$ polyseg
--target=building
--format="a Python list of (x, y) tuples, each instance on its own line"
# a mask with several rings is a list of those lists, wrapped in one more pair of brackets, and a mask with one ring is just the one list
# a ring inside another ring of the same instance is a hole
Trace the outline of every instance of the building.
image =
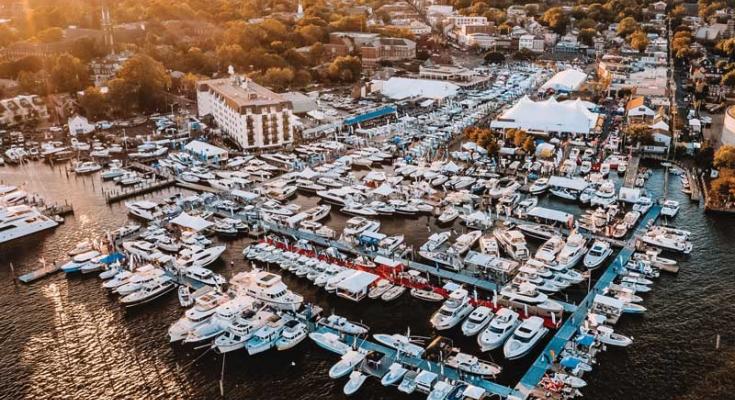
[(39, 96), (33, 95), (22, 95), (11, 98), (0, 100), (0, 127), (11, 127), (35, 120), (40, 121), (48, 119), (49, 115), (47, 107), (43, 100)]
[(630, 99), (626, 105), (626, 115), (628, 124), (647, 123), (653, 122), (656, 112), (645, 104), (645, 98), (641, 96)]
[(723, 124), (721, 136), (720, 140), (722, 145), (735, 145), (735, 106), (730, 106), (726, 111)]
[(187, 144), (183, 149), (201, 161), (203, 161), (211, 165), (217, 165), (228, 160), (229, 155), (228, 151), (219, 147), (200, 141), (194, 140)]
[(457, 15), (453, 16), (450, 16), (445, 19), (445, 23), (460, 27), (464, 25), (488, 25), (487, 18), (482, 16), (468, 16)]
[(519, 50), (523, 49), (527, 49), (537, 53), (543, 53), (545, 45), (544, 38), (540, 37), (530, 34), (525, 34), (521, 36), (520, 35), (518, 43), (519, 45)]
[(459, 91), (459, 87), (452, 83), (433, 80), (416, 79), (393, 77), (386, 81), (373, 81), (373, 88), (379, 90), (383, 96), (394, 100), (415, 99), (430, 99), (442, 102), (444, 99), (456, 96)]
[(332, 58), (347, 55), (357, 51), (361, 54), (363, 66), (370, 67), (375, 66), (384, 61), (392, 61), (411, 60), (416, 57), (416, 43), (410, 40), (401, 38), (387, 38), (375, 33), (349, 32), (334, 32), (330, 34), (330, 42), (324, 45), (325, 51), (328, 56)]
[(419, 67), (419, 74), (420, 78), (434, 80), (457, 81), (471, 81), (475, 75), (474, 72), (464, 67), (448, 65), (435, 65), (428, 62)]
[(79, 115), (74, 115), (68, 119), (67, 123), (70, 136), (74, 136), (92, 133), (95, 131), (95, 125), (90, 123), (89, 123), (88, 119), (83, 116)]
[(282, 146), (293, 142), (293, 117), (291, 101), (253, 82), (248, 78), (243, 78), (238, 75), (227, 78), (200, 81), (197, 85), (197, 103), (199, 116), (210, 115), (224, 135), (228, 137), (244, 149), (268, 148)]
[(500, 130), (515, 129), (521, 129), (531, 134), (548, 136), (556, 134), (587, 135), (600, 132), (603, 120), (600, 115), (589, 110), (581, 100), (559, 103), (552, 97), (545, 101), (535, 102), (526, 96), (520, 100), (491, 123), (491, 128)]

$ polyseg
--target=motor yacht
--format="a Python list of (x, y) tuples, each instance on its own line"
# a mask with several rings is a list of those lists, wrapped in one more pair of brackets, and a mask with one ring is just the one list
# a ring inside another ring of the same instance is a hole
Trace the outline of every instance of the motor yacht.
[(352, 348), (347, 344), (341, 340), (340, 336), (331, 332), (312, 332), (308, 334), (309, 338), (313, 340), (318, 346), (326, 350), (342, 355), (346, 354)]
[(455, 242), (450, 248), (454, 253), (454, 254), (461, 255), (467, 252), (477, 241), (482, 236), (482, 232), (478, 230), (474, 230), (463, 234), (458, 237)]
[(679, 202), (674, 200), (665, 200), (661, 209), (661, 215), (668, 217), (675, 217), (679, 210), (680, 206)]
[(354, 217), (347, 220), (344, 228), (343, 233), (345, 236), (356, 237), (361, 233), (366, 231), (377, 232), (380, 228), (380, 222), (372, 220), (367, 219), (362, 217)]
[(343, 389), (343, 393), (348, 396), (352, 395), (358, 391), (367, 378), (368, 376), (359, 371), (352, 371), (348, 381), (345, 385)]
[(477, 339), (479, 345), (482, 351), (489, 351), (500, 347), (513, 332), (520, 322), (518, 313), (508, 308), (501, 308), (487, 326), (479, 335)]
[(498, 243), (494, 236), (488, 235), (484, 235), (479, 239), (479, 243), (480, 251), (485, 254), (489, 255), (492, 257), (499, 257), (500, 255)]
[(590, 249), (584, 257), (583, 262), (585, 267), (589, 269), (594, 269), (598, 267), (611, 255), (613, 251), (611, 247), (609, 242), (601, 240), (596, 240), (593, 244)]
[(95, 262), (101, 255), (99, 251), (93, 250), (74, 255), (71, 260), (60, 267), (61, 271), (67, 274), (81, 272), (82, 268), (89, 264)]
[(522, 322), (515, 330), (512, 335), (505, 343), (503, 347), (504, 356), (509, 360), (518, 359), (528, 354), (539, 341), (544, 336), (548, 333), (548, 328), (544, 327), (544, 322), (542, 318), (536, 316), (532, 316)]
[(539, 195), (545, 193), (549, 188), (549, 182), (548, 178), (538, 178), (530, 185), (528, 190), (530, 194), (535, 195)]
[(644, 243), (649, 245), (673, 252), (688, 254), (692, 251), (692, 245), (686, 237), (666, 230), (659, 227), (654, 227), (639, 237), (639, 240)]
[(537, 289), (536, 285), (527, 282), (519, 285), (513, 284), (506, 285), (500, 290), (500, 295), (507, 298), (512, 301), (517, 301), (529, 304), (540, 304), (545, 302), (548, 300), (548, 296)]
[(77, 174), (90, 174), (98, 171), (102, 169), (101, 165), (95, 162), (80, 162), (75, 165), (73, 171)]
[(420, 248), (421, 251), (426, 251), (431, 252), (436, 250), (445, 243), (447, 242), (451, 235), (450, 232), (437, 232), (430, 235), (427, 241)]
[(554, 262), (558, 255), (565, 246), (565, 242), (562, 237), (558, 235), (554, 235), (545, 242), (540, 246), (535, 254), (534, 258), (543, 262), (547, 264)]
[(474, 375), (483, 376), (497, 376), (503, 369), (497, 364), (479, 360), (478, 358), (472, 355), (460, 352), (451, 355), (446, 359), (445, 363), (449, 366)]
[(40, 232), (49, 229), (57, 227), (59, 223), (44, 215), (36, 208), (25, 205), (16, 205), (5, 207), (0, 206), (0, 244), (8, 242)]
[(369, 329), (365, 325), (350, 321), (345, 318), (338, 315), (333, 314), (319, 320), (316, 324), (322, 325), (343, 333), (355, 336), (363, 335), (367, 333)]
[(455, 207), (451, 206), (447, 206), (439, 216), (438, 218), (438, 222), (443, 224), (447, 224), (453, 221), (458, 217), (459, 217), (459, 212)]
[[(228, 327), (232, 327), (233, 324), (238, 318), (242, 320), (250, 319), (255, 315), (252, 309), (254, 304), (254, 300), (247, 296), (237, 296), (217, 306), (212, 316), (205, 322), (188, 332), (186, 336), (183, 340), (183, 343), (199, 343), (213, 339), (223, 334)], [(236, 348), (243, 348), (239, 344)], [(223, 350), (227, 349), (223, 346)]]
[(214, 246), (206, 248), (194, 245), (192, 245), (179, 251), (179, 258), (175, 261), (179, 267), (192, 267), (190, 266), (206, 267), (215, 262), (224, 252), (227, 246)]
[(307, 337), (308, 331), (308, 327), (303, 323), (296, 320), (290, 320), (286, 322), (281, 334), (281, 337), (277, 340), (275, 346), (278, 351), (284, 351), (293, 348), (303, 341)]
[(585, 238), (580, 233), (572, 233), (567, 239), (565, 245), (559, 253), (556, 259), (556, 264), (563, 268), (573, 268), (583, 257), (587, 251)]
[(380, 296), (381, 300), (388, 302), (393, 301), (397, 299), (406, 291), (406, 287), (400, 285), (396, 285), (389, 289)]
[(226, 283), (226, 279), (222, 276), (213, 272), (206, 268), (195, 265), (190, 267), (186, 268), (185, 276), (190, 279), (195, 281), (200, 282), (206, 285), (214, 286), (218, 286), (222, 285)]
[(474, 308), (470, 303), (470, 299), (468, 293), (465, 289), (459, 288), (451, 293), (440, 309), (432, 316), (430, 321), (433, 327), (438, 330), (447, 330), (452, 328), (458, 324), (470, 314)]
[(417, 358), (421, 358), (425, 351), (424, 348), (416, 344), (412, 343), (410, 337), (399, 334), (374, 334), (373, 336), (376, 341), (384, 345), (394, 349), (401, 353)]
[(499, 244), (508, 255), (513, 259), (519, 261), (527, 260), (530, 254), (526, 244), (525, 238), (521, 232), (517, 230), (499, 228), (492, 231)]
[(578, 192), (572, 190), (567, 188), (560, 187), (560, 188), (555, 187), (548, 190), (553, 195), (562, 199), (574, 201), (574, 200), (578, 200)]
[(228, 299), (223, 295), (213, 292), (211, 292), (194, 299), (194, 305), (183, 314), (185, 315), (169, 327), (168, 332), (170, 342), (174, 342), (182, 340), (186, 337), (188, 333), (208, 320), (214, 313), (217, 307)]
[(163, 213), (158, 204), (150, 201), (142, 201), (126, 202), (125, 205), (129, 213), (134, 216), (148, 221), (152, 221), (162, 216)]
[(172, 280), (168, 277), (161, 277), (143, 285), (141, 289), (120, 298), (120, 302), (127, 307), (131, 307), (141, 305), (152, 301), (172, 291), (176, 287)]
[(276, 342), (280, 339), (287, 322), (294, 319), (276, 315), (268, 320), (265, 325), (256, 330), (253, 334), (252, 337), (245, 342), (245, 348), (249, 355), (255, 355), (268, 350), (276, 346)]
[(488, 324), (494, 316), (490, 308), (483, 306), (479, 306), (468, 316), (462, 324), (461, 328), (464, 335), (467, 336), (474, 336)]
[(338, 379), (352, 372), (365, 358), (366, 354), (361, 351), (349, 350), (346, 354), (342, 355), (341, 360), (330, 368), (328, 374), (331, 379)]
[(553, 227), (547, 225), (535, 224), (520, 224), (516, 227), (525, 235), (534, 238), (542, 240), (549, 240), (552, 236), (560, 234), (559, 230)]
[(306, 214), (306, 219), (310, 221), (316, 222), (320, 221), (328, 216), (331, 210), (331, 205), (318, 205), (303, 212)]
[(235, 275), (230, 282), (237, 292), (250, 296), (260, 301), (277, 309), (295, 311), (299, 309), (303, 302), (303, 297), (289, 290), (283, 282), (280, 275), (256, 269), (252, 269), (251, 271), (241, 272)]
[(381, 379), (381, 384), (384, 386), (390, 386), (399, 382), (408, 371), (403, 365), (398, 362), (394, 362), (389, 366), (388, 371)]

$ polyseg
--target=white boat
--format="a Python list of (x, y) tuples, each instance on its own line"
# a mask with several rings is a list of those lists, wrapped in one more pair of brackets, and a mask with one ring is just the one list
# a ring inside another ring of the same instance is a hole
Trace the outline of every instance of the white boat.
[(88, 174), (96, 172), (102, 169), (101, 165), (95, 162), (83, 162), (77, 163), (74, 167), (74, 172), (77, 174)]
[(389, 386), (394, 384), (401, 380), (408, 370), (401, 364), (396, 361), (389, 366), (388, 371), (381, 379), (381, 384), (384, 386)]
[(182, 285), (178, 287), (178, 296), (179, 302), (182, 307), (189, 307), (194, 303), (194, 299), (191, 294), (191, 291), (188, 286)]
[(530, 185), (528, 190), (530, 194), (537, 195), (541, 194), (545, 192), (549, 189), (549, 182), (548, 178), (540, 178), (536, 180)]
[(381, 295), (381, 300), (388, 302), (395, 300), (401, 296), (406, 290), (407, 289), (403, 286), (399, 285), (396, 285), (391, 288)]
[(433, 314), (430, 320), (433, 327), (438, 330), (447, 330), (452, 328), (458, 324), (472, 312), (474, 308), (470, 303), (470, 299), (468, 293), (465, 289), (459, 288), (452, 292), (439, 310)]
[(162, 277), (146, 284), (139, 290), (120, 298), (120, 302), (127, 307), (131, 307), (141, 305), (152, 301), (166, 294), (175, 288), (175, 285), (170, 278)]
[(564, 268), (573, 268), (583, 257), (587, 251), (586, 244), (586, 240), (580, 233), (572, 233), (567, 239), (565, 245), (559, 253), (556, 260), (557, 266)]
[(446, 399), (455, 388), (455, 386), (448, 382), (443, 380), (437, 382), (427, 397), (427, 400), (442, 400)]
[(506, 342), (503, 347), (504, 355), (506, 359), (511, 360), (520, 358), (528, 354), (543, 336), (549, 331), (544, 325), (543, 319), (536, 316), (532, 316), (522, 322), (515, 330), (510, 338)]
[(500, 291), (500, 295), (505, 297), (513, 301), (517, 301), (530, 304), (538, 304), (543, 303), (548, 300), (548, 296), (538, 290), (536, 286), (530, 283), (523, 283), (519, 285), (509, 284), (504, 286)]
[(443, 296), (431, 290), (420, 289), (416, 288), (412, 288), (410, 291), (411, 296), (421, 300), (432, 302), (438, 302), (444, 300)]
[(597, 326), (597, 339), (601, 342), (610, 345), (620, 347), (626, 347), (632, 344), (632, 339), (628, 337), (614, 332), (612, 328), (604, 325)]
[(638, 238), (643, 242), (643, 243), (666, 250), (685, 254), (689, 254), (692, 249), (692, 244), (685, 237), (665, 230), (658, 227), (654, 227)]
[(322, 325), (346, 334), (357, 336), (365, 334), (368, 332), (368, 327), (362, 324), (352, 322), (343, 317), (338, 315), (332, 314), (330, 316), (320, 319), (316, 324)]
[(210, 270), (206, 268), (194, 265), (190, 267), (186, 268), (184, 275), (188, 278), (195, 281), (200, 282), (206, 285), (214, 286), (218, 286), (222, 285), (226, 283), (226, 279), (220, 275), (215, 273)]
[(308, 328), (305, 324), (295, 320), (290, 320), (286, 322), (281, 333), (281, 337), (276, 341), (275, 346), (278, 351), (284, 351), (293, 348), (303, 341), (307, 336), (308, 332)]
[(338, 379), (352, 372), (365, 358), (366, 354), (360, 351), (350, 350), (346, 354), (342, 355), (341, 359), (334, 365), (329, 369), (328, 374), (331, 379)]
[(340, 209), (341, 212), (352, 215), (367, 217), (373, 217), (379, 215), (378, 212), (367, 206), (356, 202), (347, 202), (345, 206)]
[(567, 200), (577, 200), (578, 198), (578, 193), (569, 189), (565, 188), (550, 188), (550, 193), (557, 197)]
[(485, 376), (496, 376), (502, 371), (501, 367), (496, 364), (480, 360), (476, 357), (472, 355), (464, 353), (457, 353), (450, 356), (446, 359), (446, 364), (451, 367), (467, 372), (474, 375)]
[(343, 393), (348, 396), (353, 394), (357, 392), (365, 381), (368, 376), (358, 371), (353, 371), (350, 375), (350, 377), (348, 381), (345, 385), (343, 389)]
[(565, 242), (562, 237), (558, 235), (554, 235), (545, 242), (538, 248), (535, 254), (534, 258), (543, 262), (547, 264), (554, 262), (556, 258), (559, 253), (565, 246)]
[(78, 254), (72, 257), (70, 261), (62, 265), (60, 268), (61, 271), (67, 274), (79, 272), (87, 265), (94, 262), (101, 255), (97, 250), (92, 250), (82, 253)]
[(26, 205), (15, 205), (17, 206), (0, 207), (0, 244), (8, 242), (46, 230), (57, 227), (58, 223), (44, 215), (35, 208), (30, 207)]
[(126, 202), (125, 205), (131, 215), (141, 218), (148, 221), (152, 221), (162, 216), (163, 214), (158, 204), (150, 201), (144, 201)]
[(374, 334), (373, 336), (375, 340), (384, 345), (394, 349), (401, 353), (417, 358), (421, 358), (425, 351), (424, 348), (416, 344), (412, 343), (409, 337), (399, 334)]
[[(206, 321), (195, 328), (189, 331), (183, 341), (185, 343), (199, 343), (219, 337), (239, 321), (250, 320), (257, 314), (253, 310), (254, 300), (246, 296), (237, 296), (223, 302), (217, 306), (213, 315)], [(232, 347), (222, 346), (221, 350), (228, 351), (239, 349), (244, 347), (245, 339), (236, 344), (228, 343)], [(251, 330), (248, 334), (249, 337), (255, 330)], [(241, 339), (243, 335), (238, 335)], [(258, 326), (262, 326), (261, 322)]]
[(526, 245), (526, 241), (523, 235), (520, 231), (507, 229), (498, 228), (493, 231), (493, 233), (499, 244), (508, 255), (515, 260), (520, 261), (527, 260), (530, 254)]
[(316, 222), (320, 221), (328, 216), (331, 210), (331, 206), (327, 204), (328, 205), (318, 205), (303, 212), (307, 215), (306, 219), (311, 221)]
[(308, 336), (319, 346), (329, 351), (342, 355), (346, 354), (347, 352), (351, 350), (350, 346), (341, 340), (339, 336), (331, 332), (311, 332)]
[(368, 292), (368, 298), (375, 299), (379, 298), (386, 292), (394, 286), (389, 280), (383, 279), (379, 279), (375, 284)]
[(437, 232), (428, 237), (427, 242), (423, 244), (420, 248), (421, 251), (426, 251), (431, 252), (437, 249), (443, 244), (447, 242), (451, 235), (450, 232)]
[(413, 393), (416, 389), (417, 385), (416, 380), (418, 373), (417, 371), (407, 371), (404, 375), (402, 380), (398, 387), (398, 390), (404, 393), (409, 394)]
[(184, 249), (179, 252), (179, 257), (176, 261), (177, 265), (181, 268), (194, 266), (205, 267), (213, 263), (223, 254), (226, 249), (226, 246), (214, 246), (206, 248), (194, 245)]
[(230, 281), (231, 284), (238, 293), (244, 294), (273, 307), (282, 310), (296, 311), (300, 308), (303, 302), (303, 297), (289, 290), (279, 275), (254, 268), (250, 271), (237, 273)]
[(282, 332), (284, 330), (286, 322), (292, 320), (291, 318), (287, 318), (275, 316), (268, 321), (268, 322), (253, 333), (252, 337), (245, 342), (245, 348), (249, 355), (255, 355), (268, 350), (276, 346), (276, 342), (281, 338)]
[(668, 217), (675, 217), (679, 210), (680, 206), (679, 202), (674, 200), (665, 200), (662, 206), (661, 211), (661, 215)]
[(484, 235), (479, 239), (479, 243), (480, 251), (485, 254), (489, 255), (493, 257), (499, 257), (500, 255), (497, 239), (492, 236), (488, 235)]
[[(184, 313), (184, 316), (179, 319), (169, 327), (168, 332), (170, 342), (174, 342), (182, 340), (187, 336), (189, 332), (208, 321), (211, 316), (215, 313), (217, 307), (225, 301), (226, 297), (218, 293), (210, 292), (195, 298), (191, 296), (194, 305)], [(179, 287), (188, 288), (183, 285)]]
[(461, 255), (467, 252), (477, 241), (482, 236), (482, 232), (478, 230), (474, 230), (463, 234), (458, 237), (452, 245), (450, 249), (457, 255)]
[(520, 323), (519, 317), (518, 313), (508, 308), (501, 308), (497, 313), (490, 323), (478, 336), (477, 341), (482, 351), (489, 351), (500, 347), (513, 332)]
[(346, 236), (356, 237), (361, 233), (366, 231), (377, 232), (380, 228), (380, 222), (371, 220), (359, 216), (351, 218), (346, 221), (343, 233)]
[(484, 306), (478, 307), (466, 318), (461, 327), (462, 331), (465, 336), (473, 336), (479, 333), (480, 330), (484, 329), (494, 316), (491, 309)]
[(558, 229), (552, 227), (547, 225), (535, 224), (519, 224), (517, 227), (523, 234), (528, 236), (534, 238), (542, 240), (546, 240), (550, 238), (555, 235), (559, 235), (560, 233)]
[(245, 310), (228, 323), (225, 317), (222, 322), (224, 326), (223, 332), (214, 339), (214, 348), (222, 354), (238, 350), (245, 348), (247, 341), (251, 339), (255, 332), (264, 326), (269, 319), (279, 318), (269, 311), (263, 310), (256, 312), (252, 310)]
[(439, 215), (438, 220), (438, 222), (444, 224), (449, 223), (453, 221), (458, 217), (459, 217), (459, 212), (455, 207), (449, 206), (444, 208), (443, 212)]
[(596, 240), (593, 244), (590, 249), (584, 257), (583, 262), (584, 266), (589, 269), (594, 269), (598, 267), (611, 255), (613, 251), (611, 247), (609, 242), (601, 240)]

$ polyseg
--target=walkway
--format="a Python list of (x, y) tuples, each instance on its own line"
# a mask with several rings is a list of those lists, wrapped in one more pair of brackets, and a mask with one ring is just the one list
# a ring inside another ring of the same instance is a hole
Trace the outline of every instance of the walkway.
[(523, 394), (525, 399), (541, 380), (546, 372), (552, 365), (545, 356), (549, 356), (553, 353), (555, 357), (559, 355), (568, 341), (572, 340), (585, 320), (591, 306), (596, 295), (603, 293), (604, 289), (608, 287), (618, 275), (618, 270), (624, 268), (627, 263), (633, 255), (636, 237), (658, 218), (661, 210), (661, 205), (654, 205), (639, 223), (633, 236), (610, 264), (593, 288), (579, 305), (577, 310), (566, 321), (547, 345), (544, 350), (515, 387), (517, 391)]
[(640, 160), (641, 159), (640, 155), (633, 155), (629, 161), (624, 179), (623, 186), (627, 188), (634, 188), (636, 179), (637, 178)]

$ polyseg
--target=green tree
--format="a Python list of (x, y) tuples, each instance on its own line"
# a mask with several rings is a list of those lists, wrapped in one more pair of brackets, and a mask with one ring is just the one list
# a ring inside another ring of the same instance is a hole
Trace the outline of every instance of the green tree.
[(644, 124), (631, 124), (624, 130), (624, 134), (628, 144), (650, 145), (654, 143), (653, 135), (650, 128)]
[(105, 95), (97, 88), (92, 86), (84, 90), (84, 94), (79, 97), (78, 101), (80, 106), (83, 111), (84, 115), (92, 120), (96, 120), (102, 118), (106, 114), (108, 105)]
[(561, 34), (565, 34), (566, 30), (569, 20), (568, 16), (566, 15), (561, 7), (551, 7), (542, 15), (541, 20), (544, 23), (551, 29), (555, 32)]
[(144, 54), (136, 54), (124, 63), (117, 77), (125, 83), (121, 88), (128, 91), (127, 95), (133, 100), (132, 105), (142, 111), (152, 111), (158, 109), (162, 109), (165, 104), (165, 90), (170, 87), (171, 83), (170, 76), (162, 64), (149, 56)]
[(640, 29), (638, 22), (634, 18), (630, 17), (623, 18), (618, 24), (617, 32), (619, 36), (626, 37), (636, 31)]
[(56, 92), (73, 92), (81, 90), (89, 84), (89, 71), (86, 65), (77, 58), (68, 54), (64, 53), (54, 59), (50, 72), (50, 83)]
[(581, 29), (578, 35), (578, 41), (590, 47), (594, 45), (594, 39), (597, 35), (597, 30), (590, 28), (584, 28), (586, 29)]

